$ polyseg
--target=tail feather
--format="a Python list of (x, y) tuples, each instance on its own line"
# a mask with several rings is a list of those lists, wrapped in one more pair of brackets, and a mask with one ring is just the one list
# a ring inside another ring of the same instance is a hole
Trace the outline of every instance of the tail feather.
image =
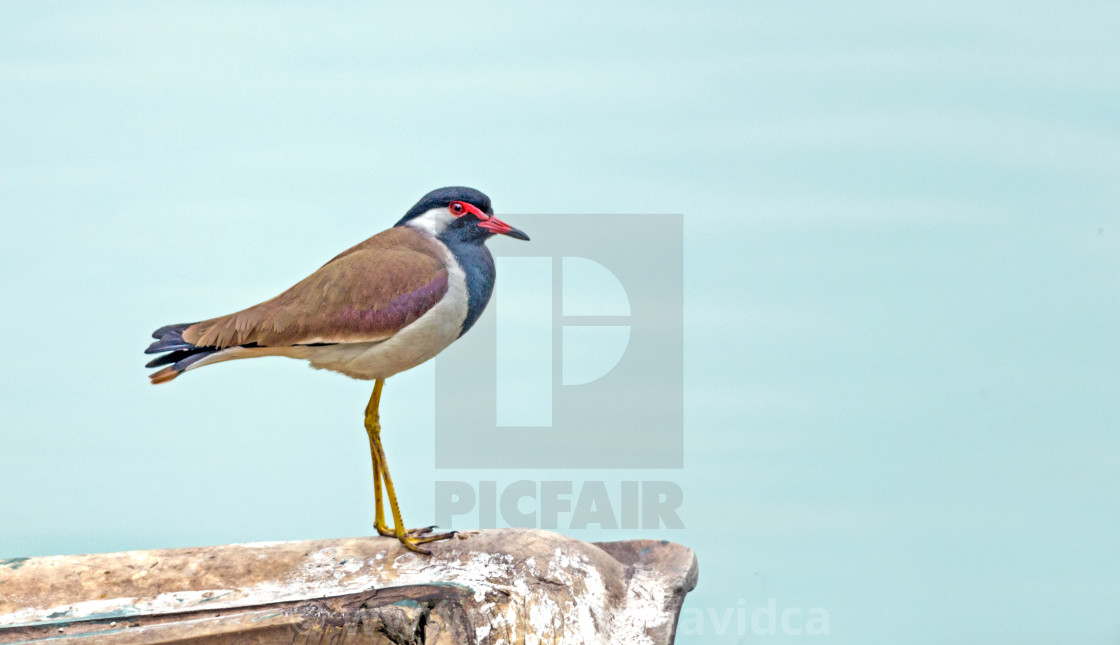
[(191, 356), (197, 355), (201, 352), (205, 352), (210, 351), (206, 348), (191, 348), (169, 352), (157, 357), (146, 364), (145, 368), (153, 368), (165, 365), (173, 364)]
[(157, 340), (144, 351), (148, 354), (162, 354), (145, 365), (149, 368), (167, 365), (163, 369), (148, 375), (154, 385), (172, 380), (196, 362), (219, 351), (217, 347), (198, 347), (184, 340), (181, 334), (194, 323), (167, 325), (156, 330), (152, 336)]
[(218, 349), (212, 348), (208, 349), (203, 349), (177, 361), (172, 366), (174, 369), (180, 372), (185, 371), (193, 364), (219, 351)]
[(197, 323), (183, 323), (181, 324), (177, 324), (167, 325), (159, 328), (152, 333), (152, 338), (156, 339), (160, 339), (169, 334), (176, 334), (180, 339), (185, 329)]
[(182, 335), (185, 330), (194, 323), (189, 323), (185, 324), (169, 325), (153, 331), (152, 337), (156, 339), (144, 352), (150, 354), (160, 353), (169, 351), (186, 350), (194, 348), (195, 346), (184, 340)]
[(172, 380), (178, 376), (181, 372), (177, 371), (172, 367), (167, 367), (150, 375), (151, 384), (161, 384)]

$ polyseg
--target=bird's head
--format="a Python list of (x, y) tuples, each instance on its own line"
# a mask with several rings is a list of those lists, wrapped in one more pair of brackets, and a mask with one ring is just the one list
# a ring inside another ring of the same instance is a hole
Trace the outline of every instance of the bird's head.
[(493, 211), (489, 197), (477, 190), (466, 187), (446, 187), (431, 191), (417, 202), (395, 226), (407, 225), (438, 237), (480, 243), (496, 234), (502, 234), (519, 240), (529, 240), (528, 235), (493, 216)]

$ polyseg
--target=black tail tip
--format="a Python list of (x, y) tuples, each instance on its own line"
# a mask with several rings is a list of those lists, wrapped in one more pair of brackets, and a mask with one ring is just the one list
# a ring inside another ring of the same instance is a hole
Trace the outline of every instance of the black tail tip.
[(162, 354), (145, 364), (148, 369), (168, 365), (165, 368), (149, 375), (152, 383), (157, 384), (172, 380), (194, 363), (218, 350), (211, 347), (198, 347), (183, 339), (183, 332), (195, 323), (185, 323), (164, 326), (154, 331), (152, 337), (156, 339), (145, 351), (146, 354)]

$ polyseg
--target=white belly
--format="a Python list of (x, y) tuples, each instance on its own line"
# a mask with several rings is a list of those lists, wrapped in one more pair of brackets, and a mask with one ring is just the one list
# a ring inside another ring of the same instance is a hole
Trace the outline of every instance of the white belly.
[(465, 303), (459, 315), (449, 306), (445, 308), (451, 311), (437, 311), (442, 302), (422, 317), (385, 341), (376, 342), (339, 344), (326, 346), (289, 348), (285, 355), (308, 360), (313, 368), (332, 370), (357, 379), (383, 379), (421, 364), (434, 357), (454, 341), (459, 335), (466, 310)]

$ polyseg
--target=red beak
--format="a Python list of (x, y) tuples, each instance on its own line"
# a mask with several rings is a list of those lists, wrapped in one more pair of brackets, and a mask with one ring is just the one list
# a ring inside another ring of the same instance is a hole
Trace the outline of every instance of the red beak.
[(528, 241), (530, 239), (528, 235), (520, 230), (515, 228), (492, 216), (477, 225), (496, 234), (502, 234), (516, 239)]
[(492, 216), (488, 215), (476, 207), (471, 204), (463, 203), (463, 206), (479, 220), (478, 226), (495, 234), (503, 234), (513, 238), (527, 241), (530, 239), (528, 235), (521, 231)]

